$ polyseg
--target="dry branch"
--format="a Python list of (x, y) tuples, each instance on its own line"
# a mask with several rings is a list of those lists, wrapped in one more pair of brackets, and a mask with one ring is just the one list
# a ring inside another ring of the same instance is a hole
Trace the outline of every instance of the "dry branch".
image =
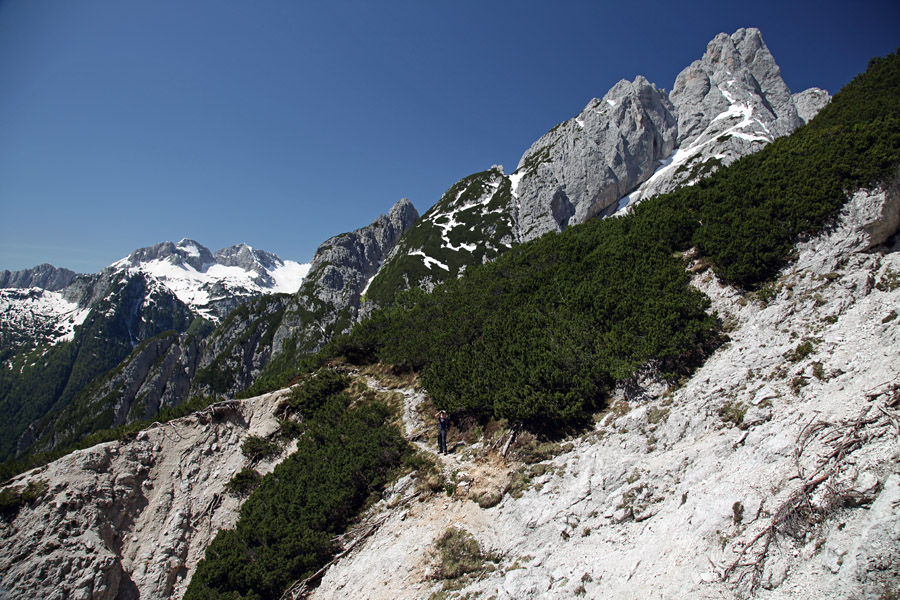
[[(812, 420), (802, 428), (795, 444), (795, 463), (801, 483), (780, 505), (765, 527), (746, 542), (735, 547), (736, 558), (722, 573), (723, 580), (731, 582), (736, 588), (746, 584), (750, 593), (760, 586), (771, 546), (784, 536), (799, 540), (813, 527), (822, 522), (832, 513), (846, 505), (858, 505), (872, 500), (853, 490), (844, 490), (829, 482), (840, 472), (846, 458), (872, 439), (883, 434), (876, 431), (877, 426), (893, 424), (900, 434), (897, 415), (883, 406), (878, 406), (876, 416), (866, 417), (870, 410), (868, 406), (857, 418), (838, 423)], [(827, 448), (817, 459), (810, 473), (804, 473), (801, 459), (816, 441)], [(816, 503), (812, 498), (818, 491), (823, 495)]]

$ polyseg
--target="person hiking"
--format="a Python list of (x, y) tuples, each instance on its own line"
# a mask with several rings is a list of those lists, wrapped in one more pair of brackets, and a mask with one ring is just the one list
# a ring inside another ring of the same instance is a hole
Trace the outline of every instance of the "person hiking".
[(451, 426), (451, 422), (448, 413), (442, 410), (435, 414), (438, 421), (438, 445), (439, 453), (444, 454), (448, 453), (447, 449), (446, 438), (447, 432)]

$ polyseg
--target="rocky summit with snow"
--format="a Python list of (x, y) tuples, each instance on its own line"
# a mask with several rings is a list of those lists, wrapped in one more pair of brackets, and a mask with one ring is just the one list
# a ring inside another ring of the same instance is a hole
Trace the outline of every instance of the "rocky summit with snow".
[[(375, 303), (386, 302), (402, 284), (428, 287), (459, 274), (468, 265), (480, 264), (510, 247), (594, 218), (614, 214), (642, 200), (695, 182), (742, 157), (754, 153), (778, 137), (785, 136), (813, 117), (832, 97), (816, 87), (792, 95), (758, 29), (746, 28), (729, 35), (722, 33), (710, 41), (703, 56), (679, 73), (670, 94), (641, 76), (616, 83), (602, 98), (593, 98), (577, 116), (561, 123), (531, 145), (510, 175), (503, 174), (501, 166), (460, 180), (422, 219), (400, 249), (394, 252), (372, 285)], [(443, 243), (435, 244), (433, 232), (437, 225), (442, 229)], [(485, 192), (472, 190), (473, 179)], [(499, 168), (499, 176), (489, 174)]]
[(115, 263), (104, 271), (146, 274), (154, 278), (200, 315), (213, 321), (220, 321), (239, 304), (252, 297), (271, 293), (296, 293), (309, 269), (309, 265), (281, 259), (276, 255), (242, 244), (218, 250), (213, 254), (205, 247), (190, 239), (184, 239), (176, 244), (166, 242), (134, 251), (127, 257)]
[[(900, 214), (900, 55), (876, 60), (835, 98), (816, 88), (792, 94), (757, 29), (718, 35), (667, 92), (641, 77), (619, 83), (530, 146), (512, 175), (499, 166), (460, 179), (423, 216), (405, 198), (365, 227), (325, 240), (308, 266), (242, 245), (212, 252), (190, 239), (141, 248), (94, 276), (45, 267), (3, 274), (0, 459), (0, 598), (96, 599), (235, 598), (412, 600), (634, 598), (694, 599), (893, 598), (900, 596)], [(448, 453), (438, 453), (435, 443), (438, 408), (452, 411)]]
[(75, 326), (83, 321), (91, 307), (102, 298), (111, 282), (119, 276), (142, 276), (169, 291), (198, 315), (215, 322), (222, 319), (241, 302), (263, 294), (296, 292), (309, 268), (308, 264), (282, 260), (275, 255), (242, 244), (212, 252), (193, 240), (185, 239), (177, 243), (165, 242), (137, 250), (94, 275), (78, 275), (68, 270), (45, 265), (22, 271), (0, 273), (0, 331), (4, 336), (4, 348), (9, 344), (6, 340), (20, 340), (16, 347), (32, 347), (71, 338)]
[[(137, 250), (94, 275), (79, 275), (47, 265), (16, 273), (4, 272), (1, 279), (7, 288), (0, 290), (0, 322), (5, 382), (0, 393), (0, 405), (13, 416), (1, 427), (0, 456), (7, 458), (28, 450), (46, 450), (97, 429), (152, 416), (162, 407), (180, 405), (190, 394), (193, 375), (201, 365), (201, 338), (240, 304), (264, 296), (296, 293), (309, 267), (242, 244), (213, 252), (193, 240), (185, 239), (177, 243), (166, 242)], [(104, 385), (97, 381), (91, 391), (84, 389), (99, 375), (108, 379)], [(132, 407), (134, 397), (140, 395), (144, 402)], [(166, 332), (170, 333), (151, 343), (147, 340)], [(192, 333), (179, 343), (179, 334), (185, 334)]]

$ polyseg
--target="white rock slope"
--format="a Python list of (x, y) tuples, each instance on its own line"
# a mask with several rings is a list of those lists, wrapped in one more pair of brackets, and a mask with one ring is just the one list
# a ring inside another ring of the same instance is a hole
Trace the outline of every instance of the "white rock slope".
[[(625, 396), (592, 432), (576, 442), (574, 449), (551, 460), (518, 500), (507, 494), (499, 505), (484, 510), (471, 500), (437, 497), (396, 510), (365, 544), (329, 570), (313, 598), (419, 599), (441, 590), (432, 545), (450, 525), (470, 532), (486, 550), (502, 557), (495, 570), (456, 585), (442, 597), (514, 599), (625, 598), (891, 598), (900, 588), (900, 328), (900, 248), (879, 246), (897, 227), (900, 199), (896, 186), (888, 192), (858, 193), (843, 213), (840, 227), (801, 246), (799, 260), (777, 280), (766, 303), (719, 284), (710, 271), (698, 271), (694, 282), (714, 299), (714, 308), (731, 327), (730, 338), (684, 386), (670, 393), (634, 392)], [(446, 468), (463, 474), (473, 489), (485, 485), (485, 464), (454, 464)]]
[[(190, 576), (217, 531), (235, 524), (240, 501), (225, 492), (224, 485), (248, 463), (241, 451), (241, 442), (249, 435), (268, 435), (279, 426), (272, 412), (283, 393), (275, 393), (248, 400), (219, 403), (202, 412), (141, 432), (134, 441), (106, 443), (78, 452), (16, 478), (10, 485), (21, 488), (29, 482), (46, 484), (48, 490), (34, 506), (23, 508), (11, 523), (0, 521), (0, 598), (87, 599), (171, 598), (183, 595)], [(253, 467), (264, 473), (272, 469), (272, 463)]]

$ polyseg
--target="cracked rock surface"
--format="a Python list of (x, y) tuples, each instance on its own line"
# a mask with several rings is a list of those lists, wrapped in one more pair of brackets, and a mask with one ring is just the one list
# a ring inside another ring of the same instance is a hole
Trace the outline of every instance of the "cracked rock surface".
[[(30, 482), (46, 483), (47, 491), (32, 505), (23, 507), (9, 524), (0, 520), (0, 597), (60, 599), (169, 598), (182, 596), (191, 574), (217, 531), (235, 524), (240, 501), (225, 492), (224, 485), (249, 462), (241, 452), (241, 442), (249, 435), (267, 435), (277, 428), (273, 409), (285, 391), (247, 400), (222, 402), (196, 414), (142, 431), (131, 441), (105, 443), (77, 452), (15, 478), (9, 485), (20, 488)], [(264, 462), (253, 467), (265, 474), (275, 465)]]

